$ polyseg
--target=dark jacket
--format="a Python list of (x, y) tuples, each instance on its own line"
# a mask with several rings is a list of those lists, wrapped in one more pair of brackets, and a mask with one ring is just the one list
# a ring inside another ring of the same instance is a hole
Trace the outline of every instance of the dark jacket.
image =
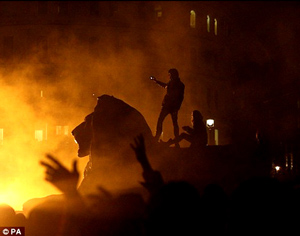
[(157, 82), (159, 85), (165, 88), (167, 88), (167, 92), (163, 100), (162, 105), (165, 108), (169, 110), (171, 111), (169, 112), (177, 111), (180, 109), (182, 102), (184, 98), (184, 94), (185, 86), (180, 79), (181, 78), (173, 78), (167, 83), (165, 83), (158, 81)]

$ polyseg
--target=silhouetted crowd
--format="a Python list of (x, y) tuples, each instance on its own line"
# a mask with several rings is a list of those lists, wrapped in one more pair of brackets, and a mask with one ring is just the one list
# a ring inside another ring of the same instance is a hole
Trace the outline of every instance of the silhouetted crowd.
[(71, 171), (65, 168), (58, 159), (51, 155), (46, 155), (46, 160), (40, 163), (45, 169), (45, 180), (59, 189), (63, 193), (60, 195), (50, 196), (30, 209), (28, 215), (16, 212), (10, 205), (2, 204), (0, 208), (0, 227), (25, 227), (25, 236), (95, 236), (128, 235), (132, 236), (183, 235), (254, 235), (258, 234), (269, 235), (275, 234), (290, 235), (299, 235), (299, 187), (295, 184), (281, 181), (275, 178), (267, 177), (254, 177), (242, 182), (231, 194), (227, 194), (220, 185), (213, 183), (207, 185), (201, 192), (187, 181), (173, 181), (165, 182), (162, 175), (158, 170), (154, 170), (148, 160), (145, 148), (144, 138), (141, 134), (133, 140), (131, 147), (143, 169), (142, 175), (144, 180), (141, 184), (148, 192), (149, 196), (146, 200), (138, 193), (126, 193), (115, 197), (99, 187), (99, 195), (82, 196), (77, 190), (79, 177), (76, 160)]

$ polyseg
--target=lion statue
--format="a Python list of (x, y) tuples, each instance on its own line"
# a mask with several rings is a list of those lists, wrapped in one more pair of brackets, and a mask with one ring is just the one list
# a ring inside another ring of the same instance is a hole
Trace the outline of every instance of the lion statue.
[(145, 138), (145, 145), (148, 147), (154, 144), (154, 139), (151, 130), (142, 114), (134, 108), (123, 101), (110, 95), (105, 94), (97, 98), (97, 104), (92, 112), (85, 117), (84, 121), (72, 130), (72, 134), (78, 145), (78, 157), (82, 158), (89, 155), (89, 160), (85, 168), (83, 180), (79, 187), (83, 192), (88, 192), (100, 186), (105, 186), (109, 189), (119, 189), (128, 187), (130, 182), (136, 184), (141, 175), (141, 171), (134, 154), (130, 146), (136, 136), (142, 134)]

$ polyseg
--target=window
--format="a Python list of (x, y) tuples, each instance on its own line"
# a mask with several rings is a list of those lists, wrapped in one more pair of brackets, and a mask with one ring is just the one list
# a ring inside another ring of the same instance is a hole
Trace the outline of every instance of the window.
[(159, 6), (156, 6), (155, 9), (155, 15), (157, 19), (161, 18), (162, 16), (162, 8), (159, 4)]
[(56, 135), (68, 135), (69, 133), (69, 126), (56, 126)]
[(62, 126), (56, 126), (56, 135), (61, 135), (62, 133)]
[(35, 130), (35, 138), (38, 142), (43, 141), (43, 130)]
[(196, 14), (194, 10), (191, 10), (190, 13), (190, 26), (191, 28), (195, 28), (196, 26)]
[(217, 20), (215, 17), (214, 22), (214, 34), (217, 35)]
[(214, 132), (214, 139), (215, 145), (219, 145), (219, 133), (218, 129), (215, 129)]
[(63, 129), (64, 127), (63, 133), (64, 135), (68, 135), (69, 133), (69, 126), (64, 126)]
[(207, 32), (210, 32), (210, 17), (211, 16), (207, 15)]

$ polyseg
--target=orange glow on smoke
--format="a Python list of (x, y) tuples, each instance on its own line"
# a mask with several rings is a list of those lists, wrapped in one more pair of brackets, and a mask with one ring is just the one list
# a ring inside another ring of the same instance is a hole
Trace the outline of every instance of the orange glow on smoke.
[[(75, 148), (73, 153), (68, 150), (59, 151), (58, 146), (61, 140), (44, 140), (40, 143), (36, 137), (36, 124), (42, 120), (43, 123), (53, 127), (56, 123), (49, 117), (46, 121), (45, 117), (39, 117), (43, 112), (50, 108), (42, 107), (36, 108), (34, 102), (28, 103), (28, 94), (30, 94), (30, 89), (23, 84), (19, 87), (4, 85), (0, 80), (0, 98), (1, 102), (0, 107), (1, 114), (0, 121), (1, 136), (0, 149), (1, 177), (0, 203), (5, 203), (11, 206), (17, 211), (22, 211), (22, 207), (25, 202), (33, 198), (41, 198), (46, 196), (59, 193), (60, 192), (44, 180), (44, 168), (39, 165), (39, 161), (43, 158), (46, 153), (52, 153), (60, 159), (67, 166), (71, 165), (71, 160), (77, 157)], [(30, 85), (34, 90), (34, 85)]]
[[(39, 160), (43, 158), (44, 154), (36, 152), (33, 152), (37, 150), (30, 150), (29, 151), (30, 147), (26, 148), (22, 147), (22, 149), (7, 150), (2, 146), (0, 150), (2, 161), (1, 185), (0, 194), (0, 203), (5, 203), (13, 207), (17, 211), (23, 211), (23, 204), (27, 201), (31, 199), (38, 198), (42, 198), (54, 194), (60, 194), (60, 192), (50, 184), (44, 180), (44, 168), (38, 164)], [(82, 173), (82, 170), (85, 165), (84, 160), (79, 161), (79, 169)]]

